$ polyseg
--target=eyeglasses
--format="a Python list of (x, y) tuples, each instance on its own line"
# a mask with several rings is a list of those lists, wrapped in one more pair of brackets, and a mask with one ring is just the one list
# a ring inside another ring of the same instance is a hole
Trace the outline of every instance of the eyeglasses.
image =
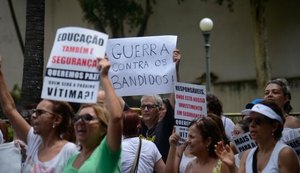
[(80, 120), (80, 119), (86, 123), (87, 123), (95, 119), (96, 119), (96, 118), (89, 114), (85, 114), (81, 115), (75, 115), (73, 119), (73, 123), (79, 122), (77, 121)]
[(32, 112), (31, 113), (36, 115), (38, 117), (42, 115), (43, 114), (50, 113), (48, 114), (54, 115), (58, 115), (52, 112), (41, 109), (33, 109), (31, 110)]
[(145, 110), (147, 107), (147, 110), (151, 110), (159, 106), (157, 105), (141, 105), (140, 109), (143, 110)]

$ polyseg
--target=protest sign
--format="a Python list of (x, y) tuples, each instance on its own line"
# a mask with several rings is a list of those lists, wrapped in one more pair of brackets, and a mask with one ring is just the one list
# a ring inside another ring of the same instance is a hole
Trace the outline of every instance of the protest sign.
[(300, 137), (293, 139), (289, 141), (286, 141), (286, 144), (293, 148), (297, 155), (300, 161)]
[(246, 132), (248, 133), (245, 133), (237, 137), (232, 139), (232, 141), (234, 145), (236, 148), (236, 149), (239, 153), (244, 151), (255, 147), (256, 145), (255, 141), (251, 139), (250, 132)]
[(173, 52), (176, 47), (177, 36), (155, 36), (151, 37), (138, 37), (114, 39), (109, 39), (107, 49), (107, 54), (112, 65), (109, 74), (113, 86), (118, 96), (148, 95), (157, 94), (173, 93), (174, 89), (173, 90), (174, 81), (176, 81), (175, 63), (173, 61)]
[(190, 122), (196, 118), (207, 116), (206, 99), (206, 91), (205, 86), (199, 85), (190, 84), (186, 83), (176, 82), (174, 86), (175, 96), (175, 124), (176, 132), (180, 134), (181, 138), (180, 143), (187, 139), (188, 131), (188, 127), (190, 123)]
[(99, 73), (96, 67), (97, 63), (96, 57), (103, 58), (105, 53), (108, 37), (106, 34), (92, 30), (75, 27), (58, 28), (54, 43), (47, 66), (43, 84), (42, 94), (42, 98), (46, 99), (85, 103), (96, 103), (97, 97), (97, 93), (99, 89)]
[(288, 128), (284, 128), (283, 133), (282, 131), (282, 136), (281, 141), (282, 141), (288, 145), (293, 148), (297, 155), (300, 162), (300, 128), (294, 129)]

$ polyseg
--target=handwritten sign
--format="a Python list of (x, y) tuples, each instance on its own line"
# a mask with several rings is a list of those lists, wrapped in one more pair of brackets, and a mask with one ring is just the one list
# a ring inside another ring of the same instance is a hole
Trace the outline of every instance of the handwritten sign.
[(196, 118), (200, 118), (206, 116), (207, 116), (206, 99), (206, 91), (205, 86), (199, 85), (190, 84), (186, 83), (176, 82), (174, 86), (175, 96), (175, 126), (176, 130), (180, 135), (181, 136), (180, 143), (187, 139), (188, 131), (188, 127), (191, 121), (195, 119)]
[(98, 57), (103, 58), (104, 56), (108, 38), (108, 35), (95, 31), (87, 29), (75, 27), (58, 28), (54, 43), (47, 66), (43, 84), (42, 94), (42, 98), (46, 99), (85, 103), (96, 103), (97, 95), (99, 88), (99, 73), (96, 67), (97, 63), (96, 58)]
[(131, 38), (109, 39), (107, 49), (107, 54), (112, 65), (109, 74), (114, 88), (118, 96), (128, 96), (150, 94), (158, 94), (173, 93), (173, 89), (174, 81), (176, 81), (175, 64), (173, 61), (173, 52), (176, 47), (177, 36), (155, 36), (151, 37), (135, 37)]
[(256, 145), (255, 141), (251, 139), (250, 132), (246, 132), (248, 133), (245, 133), (237, 137), (232, 139), (232, 141), (234, 145), (239, 153), (244, 151), (255, 147)]

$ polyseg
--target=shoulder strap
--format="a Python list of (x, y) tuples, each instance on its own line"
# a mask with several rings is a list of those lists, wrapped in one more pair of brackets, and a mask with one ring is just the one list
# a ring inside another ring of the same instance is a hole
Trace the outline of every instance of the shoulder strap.
[(130, 171), (130, 173), (136, 173), (137, 171), (139, 159), (140, 153), (142, 142), (140, 136), (139, 139), (139, 145), (138, 150), (135, 157), (132, 167)]
[(257, 173), (257, 156), (258, 148), (257, 148), (254, 153), (253, 155), (252, 164), (252, 169), (253, 173)]

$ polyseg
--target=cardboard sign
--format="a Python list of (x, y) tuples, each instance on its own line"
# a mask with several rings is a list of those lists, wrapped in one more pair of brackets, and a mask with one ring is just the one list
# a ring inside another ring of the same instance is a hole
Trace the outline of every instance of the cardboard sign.
[(248, 132), (243, 134), (238, 137), (234, 138), (233, 139), (232, 141), (234, 145), (239, 153), (244, 151), (255, 147), (256, 145), (255, 141), (251, 139), (250, 132)]
[(176, 81), (175, 63), (173, 61), (173, 52), (176, 47), (177, 36), (155, 36), (151, 37), (138, 37), (114, 39), (109, 39), (107, 49), (107, 55), (112, 65), (109, 73), (112, 84), (118, 96), (150, 95), (155, 94), (173, 93), (174, 80)]
[(96, 67), (97, 64), (96, 57), (103, 58), (105, 53), (108, 37), (106, 34), (92, 30), (75, 27), (58, 28), (54, 43), (47, 66), (43, 84), (42, 95), (41, 97), (45, 99), (84, 103), (96, 103), (97, 97), (97, 93), (99, 89), (99, 73)]
[(175, 124), (176, 132), (180, 134), (181, 138), (180, 143), (187, 139), (188, 131), (188, 127), (191, 121), (197, 118), (201, 118), (202, 117), (207, 116), (206, 97), (206, 91), (205, 86), (201, 85), (197, 85), (185, 83), (176, 82), (174, 86), (175, 96)]

